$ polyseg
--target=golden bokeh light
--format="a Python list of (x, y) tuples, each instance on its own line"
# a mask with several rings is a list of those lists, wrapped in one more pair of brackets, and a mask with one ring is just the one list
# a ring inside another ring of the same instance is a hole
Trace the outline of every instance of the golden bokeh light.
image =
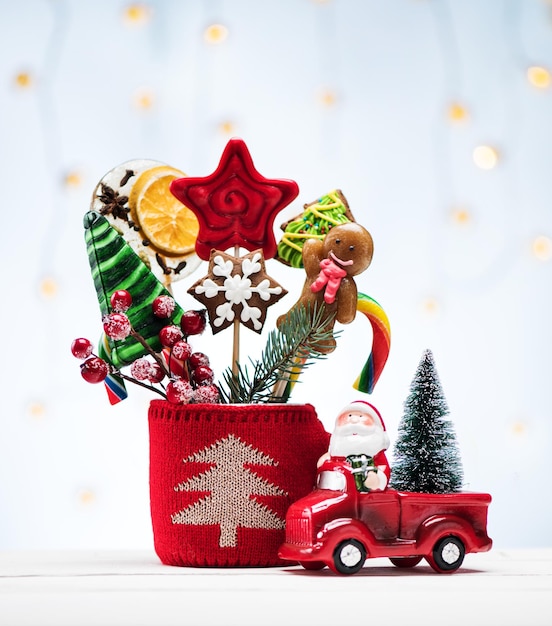
[(151, 20), (152, 14), (152, 8), (145, 4), (131, 4), (124, 9), (123, 14), (123, 20), (127, 25), (136, 26), (143, 26)]
[(487, 145), (480, 145), (475, 148), (473, 152), (473, 160), (476, 166), (481, 169), (488, 170), (495, 168), (499, 160), (499, 152), (494, 148)]
[(42, 296), (49, 299), (53, 298), (58, 295), (59, 287), (57, 281), (52, 277), (44, 277), (39, 284), (39, 291)]
[(231, 135), (235, 134), (235, 126), (233, 122), (226, 120), (228, 121), (224, 121), (219, 124), (219, 131), (223, 134), (228, 136)]
[(457, 207), (452, 210), (451, 214), (451, 218), (454, 224), (461, 226), (466, 226), (472, 221), (472, 217), (470, 212), (466, 209), (461, 207)]
[(448, 106), (447, 113), (447, 117), (451, 122), (456, 123), (467, 121), (469, 116), (466, 107), (461, 104), (457, 102), (453, 102)]
[(223, 43), (227, 38), (229, 33), (227, 27), (221, 24), (211, 24), (205, 29), (204, 34), (204, 39), (208, 44), (215, 45)]
[(77, 500), (79, 504), (85, 506), (89, 506), (95, 503), (96, 499), (96, 495), (94, 491), (90, 489), (82, 489), (77, 495)]
[(516, 436), (521, 436), (525, 435), (527, 430), (527, 426), (525, 422), (519, 420), (515, 422), (514, 422), (512, 426), (512, 433)]
[(31, 418), (35, 420), (39, 420), (43, 418), (46, 412), (44, 404), (38, 401), (34, 401), (29, 404), (28, 409), (28, 413)]
[(30, 88), (33, 84), (33, 79), (31, 74), (27, 72), (19, 72), (14, 79), (15, 85), (20, 89), (26, 89)]
[(318, 99), (321, 105), (328, 108), (335, 106), (337, 102), (338, 98), (336, 91), (329, 89), (322, 89), (319, 94)]
[(81, 186), (82, 182), (82, 175), (77, 171), (72, 171), (67, 173), (64, 177), (64, 186), (70, 188), (76, 188)]
[(532, 66), (527, 69), (527, 78), (530, 84), (536, 88), (541, 89), (545, 89), (551, 86), (551, 75), (549, 71), (545, 68), (540, 66)]
[(552, 257), (552, 240), (549, 236), (540, 235), (533, 240), (532, 245), (532, 250), (533, 254), (538, 260), (543, 261), (549, 261)]
[(422, 310), (425, 315), (430, 316), (436, 316), (440, 310), (440, 306), (438, 300), (434, 297), (428, 297), (423, 300), (422, 305)]
[(155, 101), (154, 94), (149, 90), (144, 89), (137, 92), (134, 96), (133, 100), (135, 107), (141, 110), (145, 111), (150, 110), (153, 108)]

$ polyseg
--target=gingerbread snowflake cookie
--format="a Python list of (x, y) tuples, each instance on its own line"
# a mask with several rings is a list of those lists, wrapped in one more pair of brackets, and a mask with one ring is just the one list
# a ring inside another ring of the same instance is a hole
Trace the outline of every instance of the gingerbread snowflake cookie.
[(234, 323), (236, 319), (242, 324), (256, 332), (261, 333), (266, 318), (267, 308), (282, 298), (287, 292), (284, 288), (266, 274), (264, 256), (260, 249), (240, 257), (236, 257), (221, 251), (213, 250), (210, 256), (207, 275), (195, 283), (188, 291), (191, 295), (205, 306), (208, 312), (209, 320), (213, 333), (218, 333)]

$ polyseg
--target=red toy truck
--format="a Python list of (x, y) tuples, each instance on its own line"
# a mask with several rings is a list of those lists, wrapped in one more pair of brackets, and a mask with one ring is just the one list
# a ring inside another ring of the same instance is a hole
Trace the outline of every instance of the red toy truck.
[(448, 494), (428, 494), (396, 491), (391, 489), (364, 493), (357, 491), (352, 467), (344, 461), (328, 460), (319, 468), (316, 490), (290, 506), (286, 518), (286, 540), (279, 550), (280, 558), (298, 562), (307, 569), (321, 569), (325, 566), (340, 574), (354, 574), (362, 568), (367, 557), (388, 557), (396, 567), (414, 567), (424, 558), (437, 573), (452, 573), (460, 567), (466, 553), (488, 551), (493, 544), (486, 531), (488, 505), (492, 499), (489, 494), (464, 492)]

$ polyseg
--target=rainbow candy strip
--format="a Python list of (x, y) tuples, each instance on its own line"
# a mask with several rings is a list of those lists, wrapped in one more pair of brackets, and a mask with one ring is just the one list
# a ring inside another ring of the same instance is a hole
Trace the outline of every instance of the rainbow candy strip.
[[(385, 366), (390, 350), (390, 325), (387, 315), (379, 303), (368, 295), (359, 292), (357, 298), (357, 312), (363, 313), (370, 321), (373, 333), (371, 352), (361, 372), (353, 384), (354, 389), (366, 393), (371, 394)], [(297, 359), (297, 366), (293, 368), (282, 396), (285, 402), (289, 398), (292, 390), (300, 374), (304, 359)]]
[(362, 392), (371, 394), (385, 366), (390, 350), (390, 326), (388, 318), (385, 312), (376, 300), (367, 295), (362, 293), (358, 293), (357, 307), (357, 311), (363, 313), (369, 320), (372, 327), (373, 335), (371, 353), (360, 374), (354, 383), (353, 388)]
[[(128, 394), (124, 381), (121, 377), (115, 374), (108, 374), (104, 381), (105, 388), (107, 393), (110, 404), (114, 405), (127, 398)], [(111, 348), (106, 337), (103, 333), (99, 343), (98, 352), (98, 356), (106, 361), (106, 362), (111, 363)]]

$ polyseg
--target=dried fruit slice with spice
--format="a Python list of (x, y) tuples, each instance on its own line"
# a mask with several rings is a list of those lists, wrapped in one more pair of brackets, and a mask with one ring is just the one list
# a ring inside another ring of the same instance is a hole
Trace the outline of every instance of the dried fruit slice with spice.
[(142, 173), (131, 189), (128, 202), (132, 218), (140, 227), (147, 239), (149, 244), (167, 255), (181, 255), (193, 252), (199, 229), (199, 225), (196, 217), (191, 211), (172, 195), (169, 188), (171, 182), (176, 179), (186, 177), (183, 173), (176, 169), (168, 166), (159, 166), (147, 170)]
[[(129, 204), (129, 196), (134, 185), (146, 171), (163, 166), (173, 171), (166, 163), (149, 159), (134, 159), (123, 163), (109, 170), (98, 183), (93, 193), (90, 208), (105, 217), (109, 222), (124, 238), (134, 251), (150, 268), (157, 278), (167, 285), (187, 277), (197, 269), (201, 261), (195, 252), (195, 245), (193, 250), (181, 255), (169, 254), (151, 244), (138, 223), (135, 223), (136, 215), (131, 215)], [(181, 172), (176, 170), (181, 177)]]

